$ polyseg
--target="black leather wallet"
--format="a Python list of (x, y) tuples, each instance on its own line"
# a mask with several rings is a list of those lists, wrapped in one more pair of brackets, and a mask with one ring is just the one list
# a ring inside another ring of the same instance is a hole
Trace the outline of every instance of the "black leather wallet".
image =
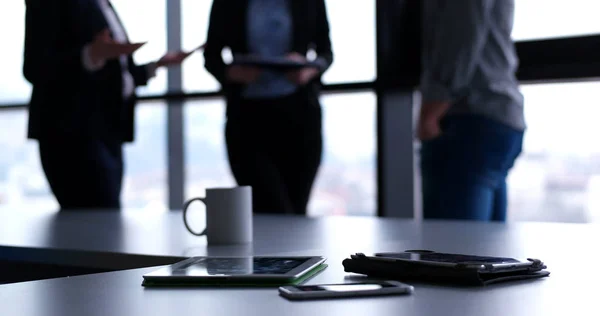
[[(411, 281), (469, 286), (482, 286), (502, 282), (540, 278), (549, 276), (550, 272), (546, 271), (546, 266), (542, 261), (535, 259), (530, 259), (526, 262), (491, 264), (479, 261), (449, 262), (435, 262), (423, 260), (414, 260), (380, 256), (371, 257), (358, 253), (343, 261), (343, 265), (346, 272), (361, 274), (372, 277), (403, 281)], [(447, 254), (442, 255), (458, 256), (474, 258), (485, 258), (481, 257)], [(430, 254), (440, 254), (432, 252), (426, 252)]]

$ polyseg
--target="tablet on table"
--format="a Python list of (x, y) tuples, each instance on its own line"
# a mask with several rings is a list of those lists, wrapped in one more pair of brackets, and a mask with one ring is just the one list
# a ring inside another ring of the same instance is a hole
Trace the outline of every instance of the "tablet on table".
[(256, 256), (252, 257), (193, 257), (144, 275), (143, 286), (179, 286), (222, 285), (275, 286), (300, 283), (318, 273), (326, 267), (324, 263), (326, 259), (322, 257), (273, 257)]

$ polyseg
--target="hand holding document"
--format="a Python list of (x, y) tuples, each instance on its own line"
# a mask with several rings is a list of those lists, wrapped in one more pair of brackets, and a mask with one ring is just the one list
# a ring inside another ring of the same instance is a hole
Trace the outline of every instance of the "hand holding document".
[(90, 57), (93, 63), (101, 63), (107, 60), (114, 59), (124, 55), (130, 55), (144, 45), (145, 45), (145, 42), (141, 43), (123, 43), (115, 41), (111, 36), (109, 30), (105, 29), (97, 34), (92, 42), (90, 43), (89, 48)]
[(203, 43), (202, 45), (192, 50), (185, 52), (186, 51), (171, 52), (167, 52), (163, 57), (158, 60), (157, 65), (158, 67), (167, 66), (179, 65), (181, 63), (195, 52), (201, 50), (206, 46)]

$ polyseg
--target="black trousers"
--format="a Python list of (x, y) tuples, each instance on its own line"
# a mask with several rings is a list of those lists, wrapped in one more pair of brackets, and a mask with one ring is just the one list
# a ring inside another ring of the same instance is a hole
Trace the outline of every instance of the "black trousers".
[(321, 161), (322, 151), (322, 117), (320, 104), (301, 93), (284, 98), (261, 100), (246, 100), (239, 104), (238, 110), (228, 115), (226, 126), (226, 140), (230, 167), (239, 186), (253, 186), (253, 208), (255, 213), (288, 214), (305, 214), (311, 191)]
[(122, 143), (97, 140), (45, 139), (39, 141), (39, 149), (42, 166), (51, 189), (61, 207), (62, 210), (83, 209), (97, 209), (116, 210), (120, 209), (120, 198), (123, 174)]

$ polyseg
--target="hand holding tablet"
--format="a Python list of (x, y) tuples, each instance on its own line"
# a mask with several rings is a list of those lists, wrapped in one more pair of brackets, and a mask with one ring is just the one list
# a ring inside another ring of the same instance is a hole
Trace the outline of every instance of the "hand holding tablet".
[(307, 67), (317, 67), (316, 63), (309, 61), (305, 60), (300, 60), (296, 58), (291, 58), (287, 56), (277, 57), (263, 57), (247, 55), (248, 56), (236, 56), (233, 60), (231, 66), (246, 66), (272, 70), (283, 71), (288, 71), (301, 69)]

